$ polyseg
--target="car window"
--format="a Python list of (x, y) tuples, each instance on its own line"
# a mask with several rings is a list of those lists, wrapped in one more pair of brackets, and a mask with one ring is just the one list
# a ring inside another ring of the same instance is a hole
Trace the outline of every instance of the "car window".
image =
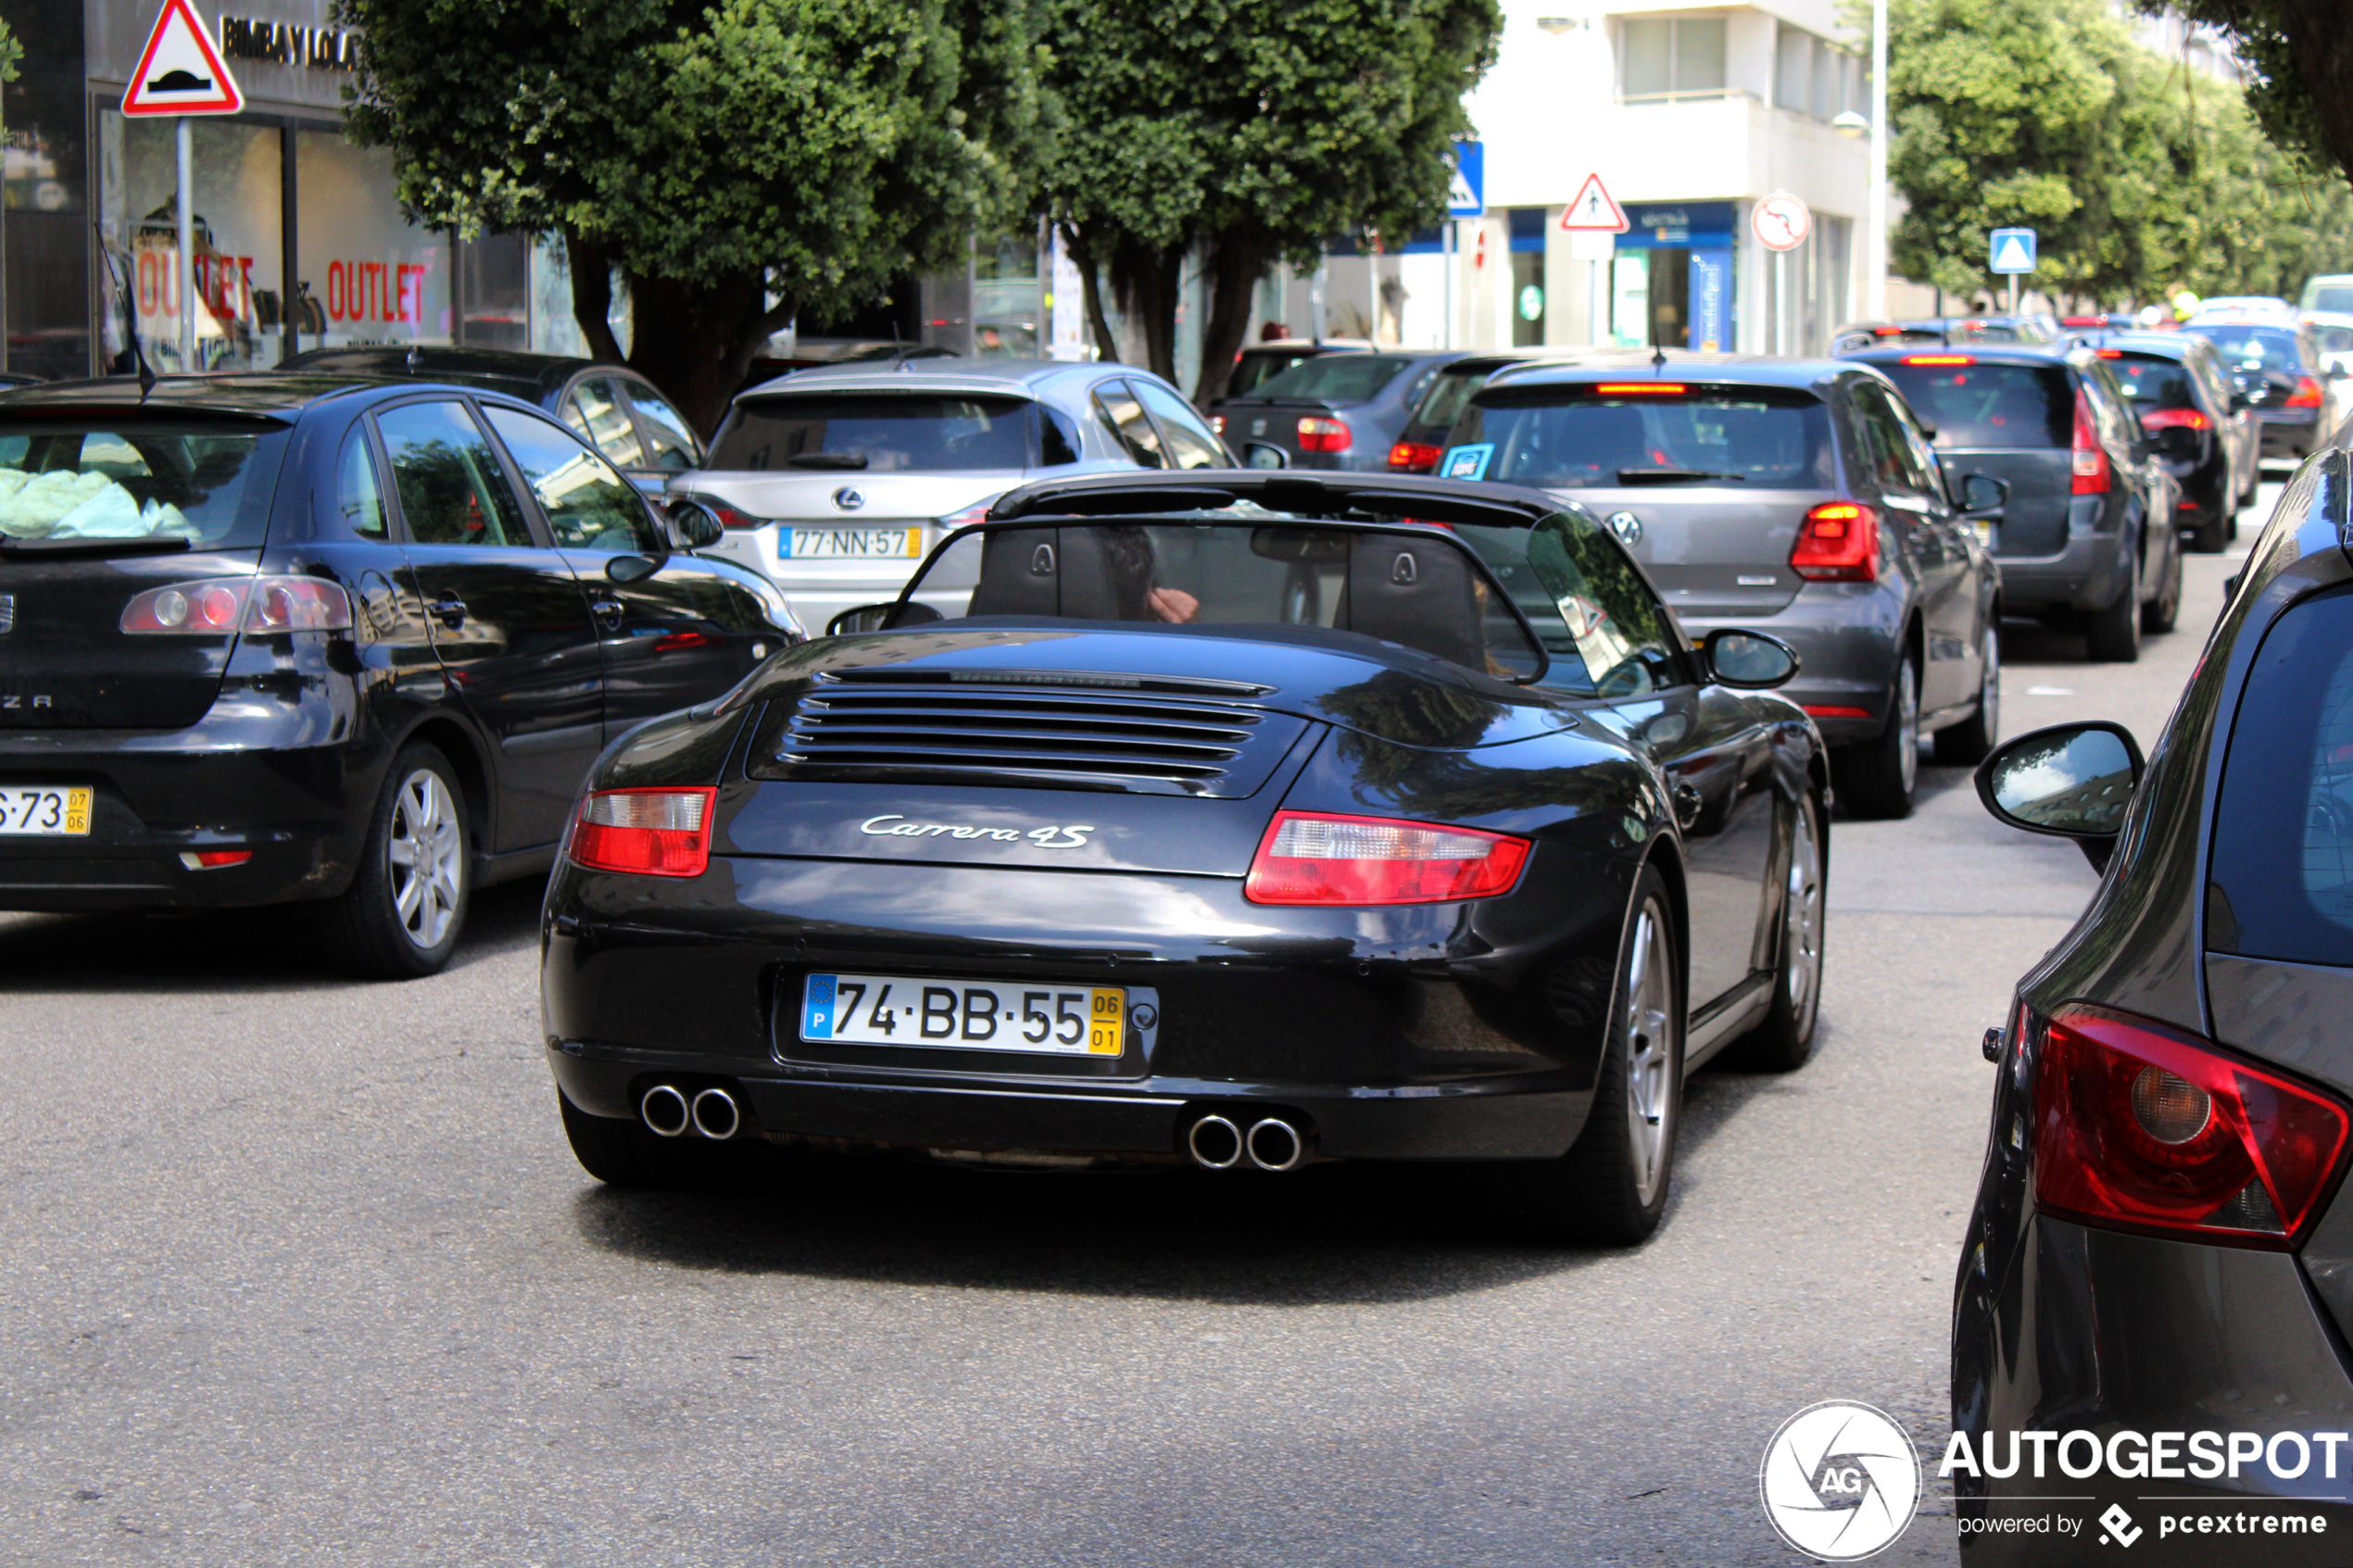
[(487, 440), (464, 406), (448, 400), (402, 405), (376, 415), (376, 424), (389, 460), (395, 495), (409, 538), (421, 544), (484, 546), (526, 546), (535, 543), (525, 529), (520, 508)]
[(1484, 387), (1495, 370), (1490, 365), (1472, 369), (1451, 366), (1441, 370), (1416, 404), (1408, 428), (1416, 432), (1431, 432), (1442, 438), (1453, 427), (1476, 393)]
[(338, 513), (346, 527), (359, 536), (378, 540), (387, 539), (386, 521), (371, 454), (362, 428), (355, 427), (346, 438), (338, 468)]
[(2225, 363), (2236, 369), (2272, 370), (2296, 370), (2304, 368), (2304, 357), (2296, 334), (2284, 330), (2225, 326), (2214, 326), (2196, 329), (2216, 345)]
[(1230, 465), (1220, 443), (1201, 422), (1197, 415), (1180, 397), (1160, 385), (1144, 381), (1128, 383), (1151, 411), (1164, 434), (1176, 469), (1223, 468)]
[(615, 464), (626, 468), (648, 467), (638, 435), (614, 378), (596, 377), (582, 381), (565, 399), (561, 412), (565, 422)]
[(2058, 365), (2006, 365), (1981, 363), (1973, 356), (1922, 354), (1877, 367), (1886, 373), (1922, 422), (1935, 431), (1934, 444), (1941, 448), (2007, 448), (2066, 447), (2070, 444), (2073, 416), (2072, 390), (2066, 370)]
[(1040, 465), (1046, 467), (1063, 466), (1081, 461), (1082, 448), (1080, 434), (1076, 422), (1060, 409), (1042, 402), (1037, 405), (1040, 418)]
[(1265, 382), (1315, 357), (1312, 350), (1247, 353), (1240, 355), (1230, 378), (1227, 394), (1229, 397), (1250, 394)]
[(1902, 447), (1901, 458), (1919, 493), (1933, 498), (1944, 495), (1944, 472), (1931, 439), (1914, 411), (1899, 398), (1891, 397), (1883, 390), (1879, 393)]
[(2084, 378), (2086, 395), (2106, 442), (2129, 448), (2140, 440), (2142, 432), (2137, 420), (2129, 411), (2129, 402), (2107, 361), (2095, 361), (2088, 367)]
[(2353, 351), (2353, 326), (2321, 323), (2309, 328), (2316, 348), (2325, 354), (2342, 354)]
[(1028, 466), (1031, 444), (1028, 399), (913, 391), (785, 394), (740, 398), (714, 439), (708, 463), (711, 469), (754, 471), (798, 469), (824, 471), (880, 472), (1022, 470)]
[(1541, 685), (1614, 699), (1638, 698), (1683, 680), (1670, 620), (1622, 548), (1585, 518), (1560, 512), (1527, 529), (1458, 524), (1453, 529), (1487, 561), (1554, 658)]
[(1438, 470), (1441, 477), (1491, 480), (1563, 488), (1646, 483), (1740, 483), (1754, 488), (1834, 488), (1828, 409), (1813, 393), (1760, 387), (1669, 384), (1657, 392), (1642, 383), (1602, 383), (1548, 387), (1497, 387), (1482, 395), (1458, 420)]
[(1354, 353), (1320, 355), (1260, 383), (1253, 395), (1271, 398), (1298, 397), (1331, 402), (1357, 402), (1374, 397), (1414, 363), (1413, 356)]
[(1927, 495), (1935, 493), (1935, 483), (1930, 476), (1932, 470), (1914, 448), (1911, 431), (1897, 410), (1897, 404), (1881, 387), (1866, 383), (1856, 385), (1854, 399), (1858, 429), (1866, 442), (1867, 458), (1872, 477), (1881, 489), (1898, 494)]
[(1159, 469), (1169, 466), (1161, 446), (1160, 437), (1140, 403), (1124, 381), (1109, 381), (1099, 385), (1092, 398), (1099, 420), (1134, 462), (1143, 467)]
[(272, 484), (285, 437), (284, 427), (218, 420), (134, 420), (109, 417), (97, 426), (56, 417), (0, 427), (0, 538), (27, 539), (178, 537), (202, 547), (258, 545), (264, 536)]
[(518, 410), (490, 408), (484, 413), (537, 499), (556, 544), (561, 547), (659, 555), (662, 547), (637, 492), (611, 466), (553, 423)]
[(2195, 409), (2197, 406), (2194, 371), (2187, 364), (2153, 355), (2128, 353), (2106, 362), (2124, 397), (2136, 414), (2163, 409)]
[(638, 418), (641, 438), (645, 444), (643, 467), (668, 471), (683, 471), (698, 466), (698, 447), (687, 420), (648, 385), (633, 383), (627, 385), (628, 397)]

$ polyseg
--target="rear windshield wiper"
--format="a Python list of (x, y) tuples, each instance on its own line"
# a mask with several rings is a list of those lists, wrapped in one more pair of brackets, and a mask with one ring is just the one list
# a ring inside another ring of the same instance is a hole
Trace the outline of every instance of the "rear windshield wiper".
[(154, 555), (185, 552), (193, 547), (191, 541), (181, 535), (135, 537), (98, 537), (78, 536), (57, 539), (22, 539), (0, 535), (0, 557), (35, 557), (44, 558)]
[(814, 452), (796, 454), (786, 458), (786, 465), (791, 468), (810, 470), (863, 470), (868, 466), (868, 457), (862, 453), (840, 453)]
[(1619, 483), (1626, 486), (1716, 482), (1746, 483), (1746, 475), (1674, 468), (1647, 468), (1643, 469), (1620, 469), (1617, 475)]

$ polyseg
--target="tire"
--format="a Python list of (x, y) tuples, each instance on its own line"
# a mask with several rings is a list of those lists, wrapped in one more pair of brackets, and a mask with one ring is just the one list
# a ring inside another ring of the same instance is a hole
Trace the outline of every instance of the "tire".
[(359, 866), (347, 891), (326, 906), (324, 927), (329, 947), (345, 968), (366, 978), (406, 979), (430, 975), (444, 968), (461, 937), (471, 897), (471, 846), (465, 804), (454, 769), (440, 751), (427, 744), (404, 746), (388, 771), (364, 839)]
[[(2141, 607), (2141, 629), (2145, 634), (2165, 634), (2175, 629), (2182, 599), (2183, 567), (2180, 551), (2177, 547), (2171, 553), (2158, 598)], [(2218, 552), (2222, 546), (2219, 542), (2215, 547)]]
[(1900, 661), (1891, 696), (1889, 721), (1881, 736), (1840, 749), (1831, 755), (1840, 794), (1856, 817), (1889, 820), (1907, 818), (1914, 806), (1919, 761), (1919, 673), (1912, 655), (1907, 652)]
[(1990, 622), (1983, 633), (1982, 670), (1977, 710), (1968, 719), (1935, 734), (1931, 753), (1939, 766), (1974, 766), (1989, 754), (1999, 740), (1999, 714), (2000, 640), (1997, 626)]
[(719, 1145), (691, 1137), (662, 1138), (635, 1120), (602, 1118), (581, 1110), (558, 1088), (562, 1126), (576, 1159), (588, 1174), (607, 1185), (632, 1190), (721, 1191), (748, 1185), (759, 1173), (763, 1156), (770, 1152), (754, 1140), (740, 1139)]
[(2226, 546), (2235, 521), (2235, 506), (2224, 509), (2189, 533), (2187, 546), (2200, 554), (2220, 554)]
[(1760, 1072), (1789, 1073), (1806, 1064), (1813, 1053), (1823, 967), (1826, 860), (1818, 808), (1810, 792), (1801, 796), (1793, 826), (1790, 860), (1784, 875), (1781, 927), (1776, 951), (1777, 971), (1772, 1006), (1765, 1020), (1740, 1043), (1733, 1059), (1736, 1065)]
[(2087, 656), (2095, 662), (2137, 662), (2141, 643), (2141, 611), (2134, 583), (2130, 580), (2112, 605), (2084, 619)]
[(1611, 1019), (1588, 1123), (1574, 1145), (1558, 1160), (1513, 1163), (1503, 1168), (1507, 1207), (1518, 1233), (1534, 1241), (1636, 1246), (1655, 1233), (1667, 1207), (1680, 1117), (1684, 1026), (1681, 974), (1666, 882), (1655, 867), (1646, 867), (1636, 883), (1611, 992)]

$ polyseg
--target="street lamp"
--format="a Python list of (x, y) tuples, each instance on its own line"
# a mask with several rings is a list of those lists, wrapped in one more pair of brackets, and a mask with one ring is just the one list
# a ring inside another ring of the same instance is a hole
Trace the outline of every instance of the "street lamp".
[(1843, 136), (1851, 139), (1858, 138), (1868, 134), (1871, 123), (1859, 112), (1849, 110), (1835, 117), (1831, 123), (1834, 131)]
[(1889, 0), (1873, 0), (1872, 6), (1870, 142), (1866, 248), (1867, 255), (1866, 315), (1872, 321), (1886, 319), (1886, 279), (1888, 264), (1888, 134), (1887, 82), (1889, 31)]

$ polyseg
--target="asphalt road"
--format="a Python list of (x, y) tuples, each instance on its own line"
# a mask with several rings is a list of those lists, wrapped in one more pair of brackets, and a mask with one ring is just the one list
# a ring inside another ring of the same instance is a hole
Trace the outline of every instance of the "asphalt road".
[[(1787, 1079), (1707, 1071), (1692, 1084), (1676, 1205), (1661, 1236), (1632, 1253), (1530, 1249), (1483, 1230), (1475, 1193), (1440, 1174), (1322, 1168), (1282, 1179), (1023, 1174), (834, 1160), (772, 1189), (726, 1199), (614, 1195), (585, 1178), (565, 1148), (537, 1035), (532, 890), (495, 892), (452, 971), (409, 985), (352, 985), (325, 971), (298, 918), (0, 918), (0, 1563), (338, 1564), (1489, 1564), (1793, 1562), (1760, 1514), (1755, 1471), (1774, 1427), (1811, 1401), (1859, 1398), (1894, 1412), (1932, 1456), (1944, 1439), (1948, 1284), (1982, 1148), (1989, 1073), (1976, 1046), (2019, 973), (2064, 932), (2095, 884), (2073, 847), (1994, 827), (1959, 770), (1928, 770), (1912, 821), (1834, 824), (1826, 997), (1816, 1061)], [(2082, 663), (2079, 640), (2015, 625), (2007, 640), (2006, 729), (2104, 715), (2154, 738), (2191, 667), (2235, 558), (2190, 558), (2182, 628), (2129, 667)], [(1933, 1492), (1887, 1562), (1950, 1562), (1949, 1499)]]

